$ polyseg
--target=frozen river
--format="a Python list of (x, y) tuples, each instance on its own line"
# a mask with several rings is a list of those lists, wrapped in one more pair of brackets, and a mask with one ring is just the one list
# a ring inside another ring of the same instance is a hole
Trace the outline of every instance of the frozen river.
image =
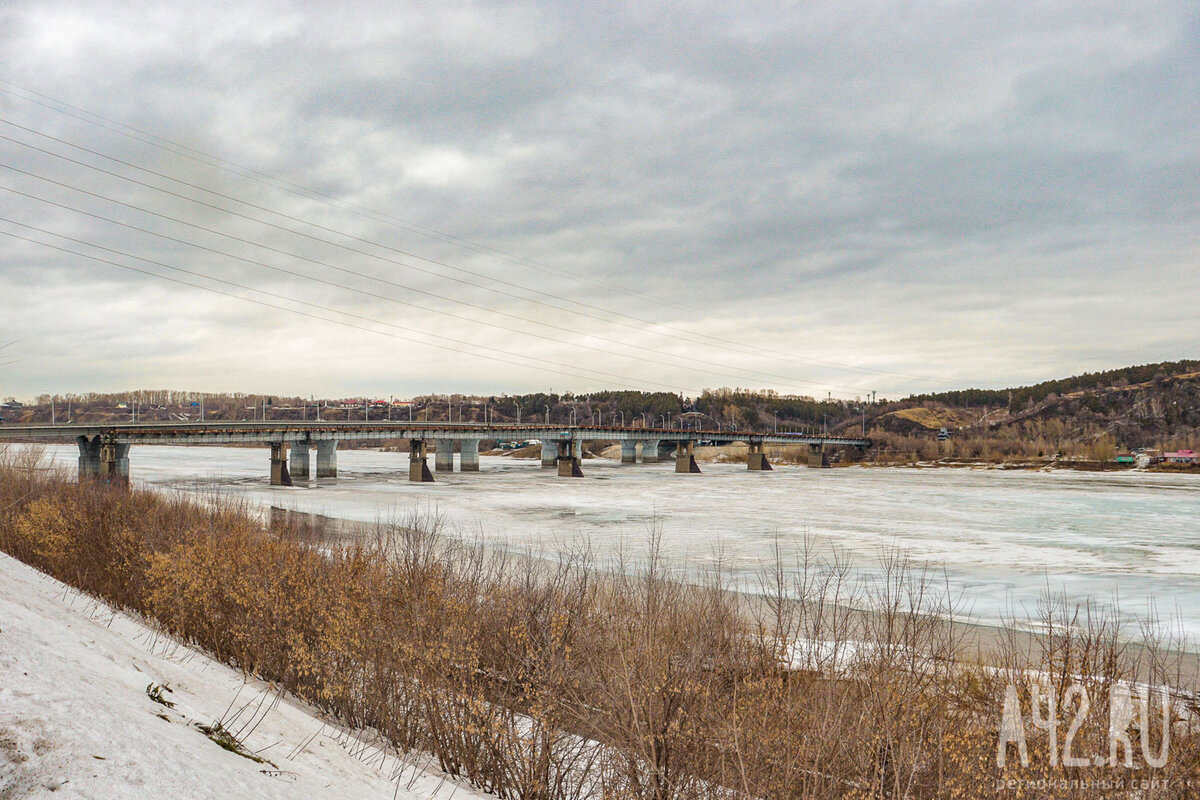
[[(1200, 630), (1200, 476), (1122, 473), (1040, 472), (959, 469), (855, 468), (817, 470), (779, 465), (774, 472), (754, 473), (736, 464), (705, 464), (701, 475), (674, 475), (673, 464), (627, 465), (600, 459), (585, 460), (583, 479), (559, 478), (536, 461), (483, 456), (480, 474), (436, 473), (436, 484), (407, 482), (407, 454), (345, 449), (338, 454), (339, 479), (295, 488), (269, 487), (267, 449), (143, 446), (130, 452), (134, 483), (165, 489), (210, 492), (217, 486), (255, 502), (361, 521), (402, 517), (414, 510), (435, 511), (458, 530), (517, 548), (553, 549), (585, 539), (602, 560), (623, 545), (636, 551), (655, 522), (661, 526), (664, 553), (672, 563), (699, 567), (720, 555), (747, 584), (769, 554), (776, 536), (793, 550), (806, 535), (820, 548), (840, 547), (856, 567), (869, 572), (887, 547), (905, 550), (914, 561), (945, 571), (953, 591), (961, 595), (968, 617), (993, 623), (1009, 612), (1028, 617), (1047, 588), (1076, 600), (1091, 598), (1111, 608), (1117, 598), (1122, 615), (1143, 615), (1152, 601), (1163, 616), (1175, 616), (1196, 644)], [(76, 447), (48, 447), (47, 453), (74, 470)]]

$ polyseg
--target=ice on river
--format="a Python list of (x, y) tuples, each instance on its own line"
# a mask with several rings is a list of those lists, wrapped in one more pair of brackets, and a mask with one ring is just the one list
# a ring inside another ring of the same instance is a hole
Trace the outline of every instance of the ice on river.
[[(860, 570), (872, 570), (884, 549), (901, 548), (917, 563), (945, 571), (952, 591), (962, 597), (969, 617), (992, 623), (1007, 615), (1029, 616), (1046, 588), (1075, 600), (1091, 598), (1109, 607), (1118, 596), (1121, 614), (1143, 616), (1152, 601), (1162, 616), (1174, 616), (1196, 643), (1200, 628), (1200, 476), (1137, 473), (1032, 472), (973, 469), (853, 468), (817, 470), (780, 465), (772, 472), (750, 472), (738, 464), (705, 464), (701, 475), (676, 475), (673, 463), (626, 465), (598, 458), (583, 461), (584, 478), (560, 478), (534, 460), (481, 456), (481, 473), (436, 473), (433, 485), (407, 482), (408, 454), (346, 449), (338, 453), (339, 478), (289, 489), (267, 486), (269, 460), (266, 448), (135, 446), (129, 455), (134, 482), (156, 488), (208, 492), (218, 486), (258, 503), (365, 521), (405, 516), (414, 509), (435, 511), (464, 532), (518, 548), (555, 549), (585, 540), (602, 560), (622, 546), (636, 551), (654, 523), (661, 526), (664, 555), (675, 564), (699, 568), (720, 556), (749, 587), (777, 536), (792, 549), (807, 535), (819, 548), (839, 547)], [(73, 470), (78, 455), (75, 446), (53, 446), (46, 453)]]

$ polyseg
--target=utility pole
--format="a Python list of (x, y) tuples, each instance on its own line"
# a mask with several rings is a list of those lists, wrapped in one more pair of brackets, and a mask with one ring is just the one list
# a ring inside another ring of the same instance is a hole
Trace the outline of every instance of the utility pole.
[(369, 403), (368, 399), (364, 397), (364, 421), (369, 423)]

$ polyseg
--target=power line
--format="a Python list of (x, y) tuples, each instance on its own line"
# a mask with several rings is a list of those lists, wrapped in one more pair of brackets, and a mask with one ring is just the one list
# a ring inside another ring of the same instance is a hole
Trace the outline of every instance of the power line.
[[(494, 309), (379, 277), (305, 256), (248, 239), (225, 233), (219, 230), (160, 213), (138, 205), (119, 200), (100, 193), (94, 192), (5, 164), (0, 163), (0, 167), (69, 190), (179, 224), (273, 252), (320, 266), (427, 296), (527, 323), (552, 328), (574, 336), (579, 334), (573, 329), (536, 319), (529, 319), (516, 314)], [(11, 141), (29, 148), (96, 171), (108, 175), (154, 190), (238, 217), (257, 222), (261, 221), (218, 206), (201, 201), (131, 178), (48, 151), (41, 148), (0, 135), (0, 139)], [(202, 249), (206, 249), (260, 266), (272, 267), (259, 262), (228, 254), (224, 251), (216, 251), (197, 244), (124, 223), (96, 214), (7, 187), (0, 186), (1, 189), (107, 222)], [(707, 361), (688, 356), (672, 354), (676, 358), (700, 364), (714, 364), (722, 367), (728, 372), (719, 372), (701, 368), (710, 374), (726, 377), (733, 372), (741, 373), (753, 380), (772, 379), (784, 382), (776, 385), (790, 388), (797, 385), (804, 385), (791, 376), (731, 365), (721, 362)], [(606, 337), (589, 332), (588, 336), (610, 344), (657, 354), (655, 349)], [(853, 393), (862, 390), (855, 388), (839, 387), (833, 384), (823, 383), (819, 385)], [(469, 285), (524, 300), (514, 295), (467, 282)], [(440, 277), (446, 277), (417, 267), (410, 268)], [(574, 345), (603, 352), (598, 348), (577, 343)], [(513, 331), (541, 338), (546, 338), (533, 333), (522, 331)], [(556, 306), (541, 304), (559, 311), (568, 311)], [(355, 250), (355, 252), (377, 258), (381, 257)], [(485, 324), (494, 325), (494, 323), (472, 320)], [(461, 283), (465, 282), (451, 277), (449, 279)], [(310, 276), (300, 276), (313, 280), (319, 280)], [(401, 262), (393, 262), (389, 259), (381, 259), (393, 263), (399, 263), (404, 266)], [(438, 313), (449, 313), (427, 308)], [(503, 326), (497, 326), (507, 330), (514, 330)], [(665, 363), (656, 359), (654, 363)], [(568, 313), (580, 313), (572, 311)]]
[[(134, 267), (114, 261), (1, 230), (0, 234), (62, 252), (164, 280), (315, 319), (483, 359), (478, 352), (452, 347), (438, 341), (432, 342), (361, 326), (261, 301)], [(488, 346), (451, 337), (438, 337), (442, 340), (454, 342), (476, 349), (503, 354), (500, 358), (487, 357), (489, 361), (499, 361), (521, 367), (531, 367), (544, 371), (589, 380), (596, 380), (596, 375), (628, 382), (632, 385), (651, 385), (691, 394), (694, 389), (651, 381), (642, 381), (629, 377), (541, 358), (513, 353)], [(127, 253), (88, 243), (87, 245), (168, 269), (270, 297), (376, 324), (430, 336), (417, 329), (340, 310), (256, 288)], [(587, 375), (539, 366), (540, 363), (557, 365), (595, 374)], [(0, 221), (31, 229), (28, 225), (1, 217)], [(506, 357), (520, 358), (539, 363), (527, 363), (510, 360)]]
[[(374, 299), (382, 300), (453, 318), (551, 342), (561, 344), (560, 339), (481, 320), (365, 290), (345, 284), (309, 275), (251, 259), (221, 250), (116, 220), (65, 204), (0, 185), (0, 190), (8, 192), (111, 224), (265, 269), (355, 293)], [(74, 237), (0, 217), (4, 220), (39, 232), (121, 255), (129, 254)], [(638, 356), (622, 356), (662, 366), (675, 367), (679, 365), (672, 362)], [(613, 355), (610, 351), (580, 343), (572, 345), (607, 355)], [(701, 367), (690, 370), (727, 378), (728, 374)], [(682, 360), (706, 363), (687, 357), (678, 357)], [(566, 327), (560, 329), (570, 332)]]
[[(357, 237), (330, 229), (326, 229), (343, 236), (372, 244), (374, 246), (444, 267), (456, 271), (471, 275), (500, 284), (505, 285), (581, 307), (593, 309), (602, 313), (633, 320), (640, 323), (673, 331), (681, 335), (672, 337), (677, 339), (686, 337), (686, 342), (696, 338), (702, 338), (719, 344), (732, 352), (737, 352), (742, 355), (763, 355), (778, 361), (786, 361), (807, 366), (822, 366), (836, 370), (874, 376), (890, 376), (930, 382), (944, 382), (943, 379), (898, 372), (853, 366), (825, 360), (806, 357), (798, 357), (793, 354), (759, 346), (747, 345), (707, 334), (690, 331), (666, 324), (647, 320), (620, 312), (613, 311), (602, 307), (529, 288), (513, 282), (503, 280), (452, 265), (393, 247)], [(81, 116), (73, 114), (51, 105), (43, 103), (10, 91), (0, 88), (0, 91), (4, 91), (26, 101), (65, 115), (139, 141), (144, 143), (208, 165), (229, 171), (251, 180), (271, 186), (294, 194), (313, 195), (321, 202), (334, 201), (328, 195), (270, 176), (247, 167), (244, 167), (188, 146), (179, 144), (140, 129), (120, 123), (89, 111), (66, 103), (28, 89), (6, 80), (0, 79), (0, 83), (4, 83), (25, 92), (77, 111), (87, 116)], [(385, 259), (375, 255), (356, 250), (337, 243), (325, 240), (265, 222), (257, 220), (262, 223), (299, 235), (356, 252), (413, 269), (418, 269), (410, 265)], [(320, 228), (323, 226), (267, 209), (263, 209), (271, 213), (297, 220), (305, 224)], [(621, 324), (627, 327), (635, 327), (623, 323), (589, 314), (583, 315), (613, 324)], [(403, 222), (387, 215), (371, 212), (379, 216), (399, 222)], [(539, 302), (528, 298), (517, 296), (517, 299), (533, 302)], [(86, 117), (93, 117), (109, 124), (102, 124)], [(498, 291), (489, 287), (475, 286), (490, 291)], [(176, 180), (171, 177), (155, 173), (169, 180)], [(139, 135), (135, 136), (126, 131), (133, 131)], [(205, 191), (212, 191), (201, 187), (195, 187)], [(262, 208), (249, 203), (245, 204), (253, 207)], [(236, 202), (245, 202), (231, 197)], [(183, 151), (188, 151), (197, 155), (192, 155)], [(354, 208), (359, 208), (351, 204), (347, 204)], [(445, 234), (459, 240), (460, 238)], [(64, 140), (59, 140), (72, 146)], [(448, 278), (454, 280), (448, 276), (439, 276)], [(500, 293), (512, 297), (506, 293)], [(567, 274), (574, 275), (568, 271)], [(149, 139), (140, 137), (150, 137)], [(861, 391), (857, 389), (852, 391)]]
[[(206, 232), (330, 269), (439, 299), (532, 324), (541, 325), (575, 335), (572, 329), (542, 321), (533, 320), (374, 276), (280, 249), (151, 210), (0, 163), (2, 168), (140, 212)], [(254, 265), (384, 300), (561, 344), (561, 340), (483, 320), (477, 320), (450, 312), (406, 301), (296, 272), (127, 223), (10, 187), (0, 186), (1, 190), (115, 225)], [(694, 370), (725, 378), (736, 372), (755, 380), (754, 375), (779, 378), (789, 383), (777, 384), (788, 388), (797, 385), (794, 378), (680, 355), (672, 354), (675, 359), (700, 364), (717, 364), (729, 371), (721, 372), (703, 366)], [(588, 335), (617, 346), (657, 353), (653, 349), (592, 334)], [(631, 355), (622, 356), (670, 367), (678, 366), (672, 362)], [(602, 349), (580, 343), (571, 345), (608, 354)], [(845, 387), (832, 387), (854, 392)]]
[[(483, 244), (331, 196), (258, 171), (115, 121), (18, 86), (22, 90), (93, 116), (117, 126), (125, 128), (203, 157), (199, 158), (138, 137), (131, 138), (283, 191), (298, 196), (330, 205), (449, 244), (500, 258), (511, 263), (524, 265), (540, 271), (580, 280), (603, 289), (684, 309), (692, 309), (688, 304), (609, 283), (603, 283), (580, 273), (548, 265)], [(97, 156), (236, 202), (341, 235), (350, 235), (182, 180), (142, 167), (26, 126), (0, 119), (6, 124)], [(769, 333), (787, 333), (778, 329), (714, 313), (717, 318), (750, 326)], [(933, 381), (937, 379), (873, 369), (874, 374)], [(835, 362), (809, 358), (817, 365), (839, 368), (846, 366)], [(785, 355), (791, 360), (796, 356), (765, 348), (764, 352)], [(67, 114), (73, 118), (96, 125), (94, 121)], [(51, 110), (66, 113), (47, 104), (36, 103)], [(104, 129), (130, 136), (122, 131), (100, 125)], [(0, 83), (16, 84), (0, 79)]]

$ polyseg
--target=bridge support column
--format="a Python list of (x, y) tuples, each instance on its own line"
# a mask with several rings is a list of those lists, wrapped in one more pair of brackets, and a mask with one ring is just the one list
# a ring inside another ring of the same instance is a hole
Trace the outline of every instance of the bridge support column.
[(551, 468), (557, 466), (558, 450), (557, 443), (553, 441), (542, 441), (541, 467)]
[(446, 439), (435, 440), (435, 470), (439, 472), (452, 472), (454, 461), (454, 440)]
[(428, 467), (427, 460), (427, 444), (425, 440), (411, 439), (410, 444), (409, 482), (433, 482), (434, 478)]
[(291, 445), (289, 464), (289, 471), (293, 480), (307, 481), (310, 476), (310, 447), (308, 442), (296, 442)]
[(567, 440), (557, 442), (557, 471), (559, 477), (582, 477), (583, 475), (580, 464), (581, 443)]
[(809, 444), (808, 468), (823, 468), (829, 466), (824, 449), (824, 444)]
[(101, 446), (100, 437), (96, 436), (89, 440), (86, 436), (77, 436), (76, 440), (79, 448), (78, 469), (78, 475), (80, 482), (98, 479), (100, 475), (100, 450)]
[(334, 439), (320, 440), (316, 443), (316, 475), (317, 479), (326, 478), (336, 478), (338, 473), (337, 466), (337, 450), (338, 442)]
[(129, 480), (129, 460), (128, 455), (130, 444), (110, 442), (105, 442), (100, 445), (100, 461), (99, 478), (102, 482), (118, 486), (128, 486)]
[(642, 459), (643, 463), (656, 463), (660, 461), (659, 448), (659, 440), (642, 440)]
[(621, 463), (631, 464), (636, 463), (636, 448), (637, 442), (633, 440), (621, 441)]
[(676, 452), (676, 473), (692, 474), (701, 473), (694, 457), (694, 443), (689, 440), (679, 442)]
[(479, 440), (475, 439), (465, 439), (461, 441), (460, 466), (460, 471), (465, 472), (475, 472), (479, 471)]
[(768, 460), (765, 453), (765, 447), (762, 441), (756, 442), (752, 441), (748, 443), (749, 450), (747, 456), (748, 471), (770, 471), (773, 469)]
[(288, 457), (289, 445), (285, 442), (271, 443), (271, 459), (270, 486), (292, 486), (293, 484), (288, 467)]

